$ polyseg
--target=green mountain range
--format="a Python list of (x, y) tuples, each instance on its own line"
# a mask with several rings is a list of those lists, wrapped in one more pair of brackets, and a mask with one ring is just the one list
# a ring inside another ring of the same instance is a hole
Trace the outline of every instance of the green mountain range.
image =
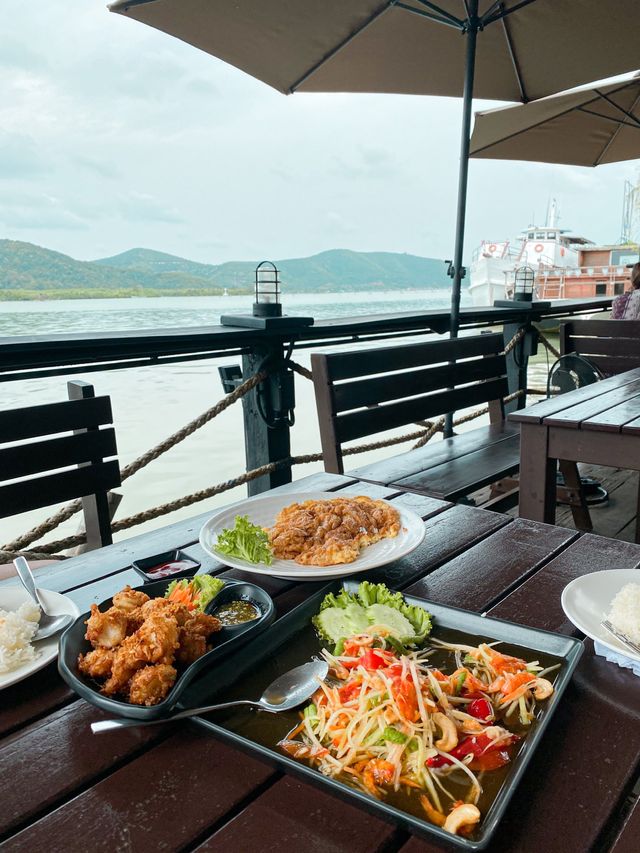
[[(25, 242), (0, 240), (0, 300), (176, 295), (213, 295), (252, 292), (256, 261), (228, 262), (218, 265), (203, 264), (149, 249), (132, 249), (118, 255), (93, 261), (78, 261), (66, 255)], [(276, 260), (284, 290), (291, 292), (324, 292), (386, 290), (421, 288), (445, 288), (451, 286), (442, 260), (405, 254), (381, 252), (365, 253), (336, 249), (305, 258)]]

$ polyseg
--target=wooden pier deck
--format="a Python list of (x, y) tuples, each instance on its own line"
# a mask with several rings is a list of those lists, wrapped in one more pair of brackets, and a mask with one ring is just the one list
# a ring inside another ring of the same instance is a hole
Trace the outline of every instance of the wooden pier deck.
[[(579, 464), (581, 476), (591, 477), (599, 481), (609, 494), (609, 500), (602, 504), (590, 505), (590, 512), (593, 525), (593, 533), (615, 539), (634, 542), (638, 487), (638, 476), (636, 472), (623, 469), (613, 469), (595, 465)], [(568, 506), (558, 505), (556, 511), (556, 525), (575, 530), (571, 511)], [(476, 493), (472, 496), (477, 506), (481, 506), (489, 500), (489, 488)], [(508, 511), (509, 516), (518, 517), (518, 507)]]

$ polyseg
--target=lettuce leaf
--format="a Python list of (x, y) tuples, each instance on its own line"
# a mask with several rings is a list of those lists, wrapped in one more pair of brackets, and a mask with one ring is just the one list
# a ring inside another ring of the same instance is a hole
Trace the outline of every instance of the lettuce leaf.
[[(417, 645), (423, 642), (431, 630), (431, 618), (429, 613), (421, 607), (408, 605), (400, 592), (393, 592), (384, 584), (374, 584), (365, 580), (359, 585), (357, 593), (350, 593), (344, 588), (337, 594), (329, 593), (322, 601), (319, 613), (312, 621), (323, 640), (334, 643), (340, 640), (334, 635), (338, 620), (334, 617), (330, 620), (321, 618), (323, 611), (332, 608), (347, 610), (355, 606), (366, 610), (375, 604), (384, 605), (397, 611), (410, 623), (412, 630), (411, 636), (398, 638), (405, 645)], [(369, 616), (370, 624), (375, 624), (371, 620), (378, 611), (374, 607)], [(345, 619), (345, 626), (349, 623)]]
[(234, 556), (255, 564), (259, 563), (272, 564), (273, 557), (266, 532), (260, 527), (251, 523), (246, 515), (235, 517), (235, 527), (221, 530), (214, 548), (218, 551), (229, 556)]

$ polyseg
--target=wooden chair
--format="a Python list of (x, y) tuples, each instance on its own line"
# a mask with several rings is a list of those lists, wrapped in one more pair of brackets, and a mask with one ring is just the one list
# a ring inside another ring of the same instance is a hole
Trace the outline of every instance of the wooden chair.
[(640, 366), (640, 321), (630, 320), (571, 320), (560, 324), (560, 346), (562, 355), (574, 353), (583, 356), (602, 371), (606, 375), (615, 375)]
[(365, 481), (395, 486), (447, 500), (458, 500), (471, 492), (509, 476), (519, 469), (519, 426), (505, 422), (503, 398), (508, 392), (503, 334), (491, 333), (472, 337), (374, 349), (311, 355), (311, 359), (325, 470), (336, 473), (344, 473), (343, 443), (386, 430), (409, 425), (453, 411), (489, 403), (490, 424), (358, 469), (352, 473)]
[(114, 428), (99, 428), (112, 422), (111, 402), (109, 396), (95, 397), (93, 386), (81, 381), (68, 382), (70, 400), (57, 403), (0, 411), (0, 519), (72, 499), (82, 498), (88, 546), (94, 548), (112, 543), (108, 490), (121, 485), (118, 459), (105, 460), (117, 454)]

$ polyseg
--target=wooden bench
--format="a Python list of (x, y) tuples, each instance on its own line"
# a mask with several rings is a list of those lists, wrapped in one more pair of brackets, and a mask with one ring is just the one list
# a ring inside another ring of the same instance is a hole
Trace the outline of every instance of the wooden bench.
[(562, 355), (574, 353), (583, 356), (602, 371), (605, 376), (619, 374), (640, 366), (640, 321), (630, 320), (571, 320), (560, 324), (560, 346)]
[(519, 466), (519, 427), (505, 422), (503, 399), (508, 393), (503, 334), (491, 333), (472, 337), (374, 349), (311, 355), (311, 360), (325, 471), (344, 474), (343, 443), (388, 430), (415, 424), (449, 412), (489, 404), (490, 424), (460, 434), (358, 469), (351, 474), (369, 482), (393, 486), (446, 500), (457, 500), (482, 487), (515, 473)]
[(121, 484), (118, 459), (109, 459), (117, 454), (115, 431), (109, 426), (113, 420), (110, 397), (95, 397), (93, 385), (77, 380), (68, 383), (70, 400), (61, 402), (0, 411), (0, 519), (77, 498), (82, 498), (87, 543), (90, 549), (112, 544), (111, 521), (108, 492)]

